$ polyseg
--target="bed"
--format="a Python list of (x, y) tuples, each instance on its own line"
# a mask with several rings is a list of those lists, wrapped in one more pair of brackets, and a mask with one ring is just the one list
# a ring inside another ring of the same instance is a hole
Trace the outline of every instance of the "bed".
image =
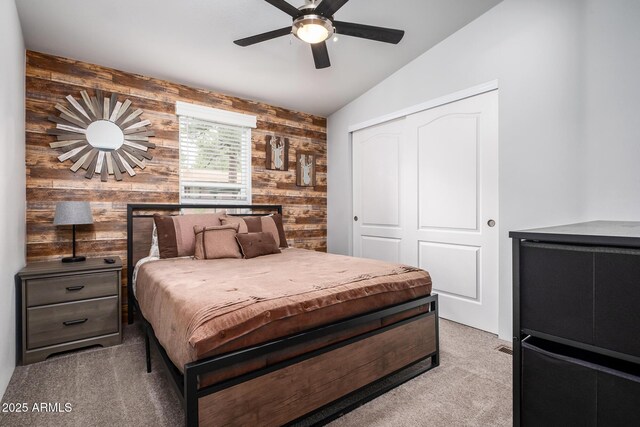
[[(189, 209), (233, 209), (245, 216), (256, 216), (271, 212), (283, 213), (281, 206), (261, 205), (242, 206), (128, 205), (128, 275), (129, 323), (133, 322), (134, 308), (143, 321), (147, 354), (147, 371), (151, 370), (150, 343), (155, 345), (184, 405), (186, 425), (282, 425), (298, 422), (321, 412), (325, 422), (359, 405), (406, 380), (390, 380), (395, 373), (423, 361), (412, 377), (439, 364), (437, 295), (431, 295), (431, 282), (427, 272), (412, 267), (291, 248), (282, 250), (281, 254), (245, 259), (194, 260), (188, 257), (158, 260), (148, 258), (154, 213), (177, 214)], [(367, 385), (385, 380), (385, 386), (370, 394), (361, 392)], [(347, 406), (337, 404), (356, 393), (359, 397)]]

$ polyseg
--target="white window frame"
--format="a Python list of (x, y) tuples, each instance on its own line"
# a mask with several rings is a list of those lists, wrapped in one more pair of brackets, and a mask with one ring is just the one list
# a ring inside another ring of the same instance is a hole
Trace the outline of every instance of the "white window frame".
[[(241, 127), (247, 129), (248, 135), (247, 141), (248, 141), (246, 165), (248, 176), (246, 187), (248, 197), (246, 201), (225, 201), (224, 204), (235, 204), (240, 205), (252, 203), (252, 167), (251, 163), (252, 155), (252, 147), (251, 130), (257, 127), (257, 116), (233, 112), (209, 107), (178, 101), (176, 103), (176, 114), (179, 118), (182, 116), (212, 122), (216, 124)], [(179, 158), (179, 191), (180, 203), (183, 203), (182, 196), (183, 195), (182, 186), (181, 159)], [(193, 204), (214, 204), (217, 202), (205, 200), (197, 201), (189, 200), (188, 203)], [(180, 135), (179, 134), (178, 143), (179, 157), (181, 153)]]

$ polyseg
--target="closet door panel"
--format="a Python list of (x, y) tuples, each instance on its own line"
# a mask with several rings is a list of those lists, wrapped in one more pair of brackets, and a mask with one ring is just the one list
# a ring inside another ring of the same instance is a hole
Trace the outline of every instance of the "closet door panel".
[(498, 93), (493, 91), (413, 114), (407, 117), (407, 142), (414, 159), (408, 163), (410, 192), (413, 196), (407, 202), (406, 237), (404, 243), (407, 254), (414, 250), (418, 266), (430, 272), (434, 289), (439, 295), (441, 317), (494, 333), (498, 332), (498, 244), (499, 240), (498, 193)]
[(403, 164), (408, 156), (404, 142), (404, 118), (362, 130), (353, 134), (353, 255), (396, 263), (402, 262), (403, 212), (403, 200), (406, 196), (404, 190)]
[(375, 226), (396, 227), (400, 225), (399, 217), (400, 205), (400, 178), (399, 174), (400, 168), (399, 162), (400, 144), (400, 135), (393, 133), (379, 133), (362, 142), (360, 173), (358, 177), (362, 194), (361, 222), (363, 226)]
[(477, 172), (477, 148), (478, 140), (477, 131), (478, 121), (475, 115), (454, 114), (442, 117), (418, 129), (418, 159), (420, 167), (418, 173), (419, 228), (443, 228), (476, 230), (478, 225), (477, 217), (478, 205), (477, 191), (478, 187)]

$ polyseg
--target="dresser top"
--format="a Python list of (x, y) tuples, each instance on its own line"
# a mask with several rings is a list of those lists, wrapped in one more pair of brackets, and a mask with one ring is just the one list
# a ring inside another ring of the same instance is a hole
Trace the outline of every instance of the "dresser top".
[(88, 258), (84, 261), (78, 262), (64, 263), (59, 260), (32, 262), (29, 263), (18, 273), (21, 277), (39, 275), (77, 273), (103, 270), (122, 269), (122, 260), (118, 257), (107, 257), (115, 259), (115, 263), (111, 264), (106, 263), (103, 258)]
[(509, 236), (513, 238), (553, 242), (615, 246), (636, 247), (640, 247), (640, 221), (591, 221), (585, 222), (551, 227), (514, 231), (509, 232)]

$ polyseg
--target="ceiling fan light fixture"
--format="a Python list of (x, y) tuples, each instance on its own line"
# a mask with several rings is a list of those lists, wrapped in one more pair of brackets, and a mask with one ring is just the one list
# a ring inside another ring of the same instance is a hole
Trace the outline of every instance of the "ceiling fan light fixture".
[(295, 36), (306, 43), (313, 44), (319, 43), (324, 41), (331, 37), (334, 33), (334, 28), (332, 22), (328, 19), (319, 15), (305, 15), (294, 20), (292, 29)]
[[(334, 14), (350, 0), (305, 0), (305, 5), (296, 8), (287, 0), (264, 0), (268, 3), (290, 16), (293, 20), (292, 26), (288, 26), (234, 41), (237, 45), (244, 47), (293, 34), (299, 39), (310, 45), (316, 69), (323, 69), (331, 66), (326, 40), (330, 39), (336, 33), (343, 35), (387, 43), (398, 44), (404, 36), (404, 31), (395, 29), (334, 20)], [(332, 40), (337, 42), (337, 37)]]

